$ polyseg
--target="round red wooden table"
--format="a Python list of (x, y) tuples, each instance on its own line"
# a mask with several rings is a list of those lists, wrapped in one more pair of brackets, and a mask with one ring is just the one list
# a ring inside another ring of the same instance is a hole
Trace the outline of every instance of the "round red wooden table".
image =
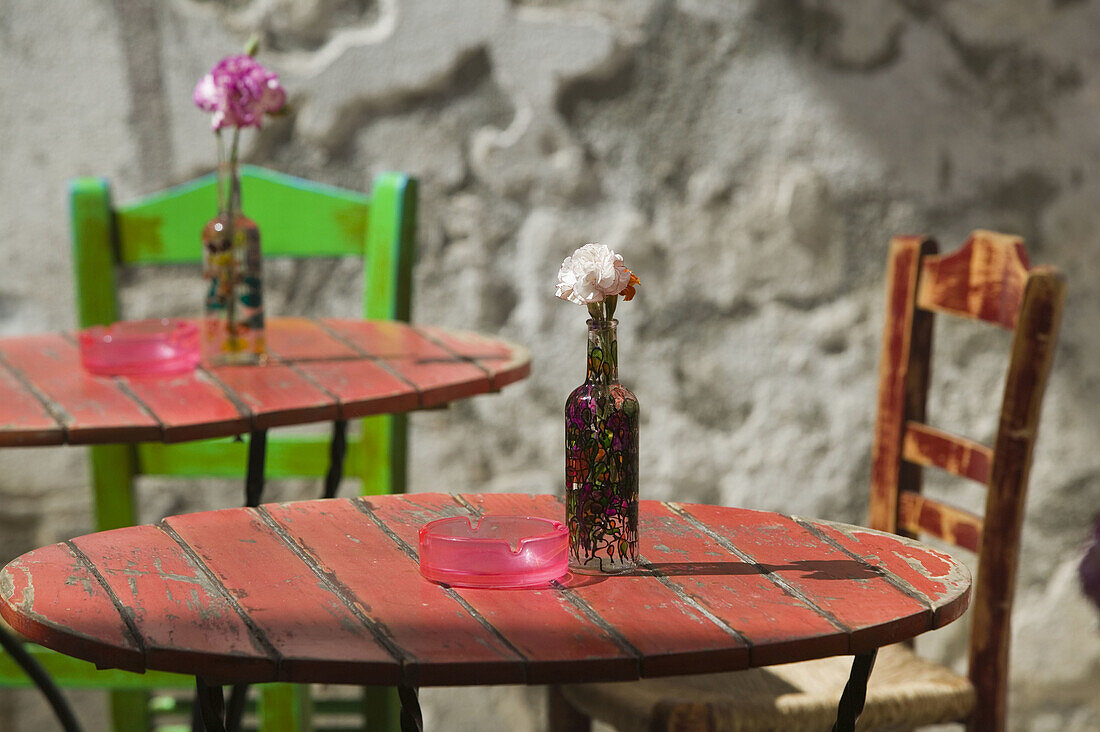
[(970, 573), (948, 556), (907, 539), (862, 528), (735, 508), (642, 501), (640, 512), (641, 567), (630, 576), (569, 577), (544, 589), (510, 591), (443, 587), (424, 580), (417, 571), (417, 529), (428, 520), (450, 515), (500, 513), (561, 517), (565, 509), (555, 497), (506, 494), (419, 494), (274, 504), (169, 517), (159, 523), (98, 533), (32, 551), (10, 562), (0, 573), (0, 613), (12, 626), (36, 642), (105, 667), (175, 671), (199, 676), (212, 720), (224, 683), (276, 681), (401, 686), (409, 728), (417, 728), (416, 686), (612, 681), (678, 674), (726, 671), (842, 654), (863, 654), (949, 623), (964, 611), (969, 601)]

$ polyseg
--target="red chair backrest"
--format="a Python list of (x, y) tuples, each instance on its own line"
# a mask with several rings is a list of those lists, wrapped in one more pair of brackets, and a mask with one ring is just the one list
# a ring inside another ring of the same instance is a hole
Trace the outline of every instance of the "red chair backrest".
[[(1030, 267), (1021, 238), (977, 229), (959, 250), (940, 256), (935, 242), (927, 237), (896, 237), (891, 241), (886, 286), (886, 312), (880, 364), (878, 410), (874, 436), (869, 526), (910, 536), (929, 534), (979, 554), (979, 572), (974, 591), (969, 673), (978, 695), (978, 707), (970, 722), (971, 729), (1000, 730), (1005, 727), (1010, 616), (1016, 580), (1020, 537), (1028, 478), (1044, 392), (1056, 344), (1066, 287), (1060, 272), (1048, 267)], [(1014, 332), (996, 441), (992, 448), (928, 426), (925, 412), (931, 365), (933, 314), (944, 313), (991, 323)], [(921, 494), (922, 469), (931, 465), (988, 487), (983, 517)]]

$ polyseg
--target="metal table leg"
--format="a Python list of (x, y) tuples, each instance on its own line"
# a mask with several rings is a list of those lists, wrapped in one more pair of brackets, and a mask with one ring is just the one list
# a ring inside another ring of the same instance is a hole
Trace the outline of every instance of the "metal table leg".
[(196, 677), (197, 696), (203, 722), (206, 732), (226, 732), (225, 721), (225, 706), (222, 687), (218, 685), (210, 685), (200, 677)]
[(236, 732), (241, 729), (241, 724), (246, 704), (247, 695), (249, 688), (249, 684), (236, 684), (232, 688), (228, 705), (227, 705), (225, 717), (225, 725), (227, 732)]
[(192, 707), (191, 722), (191, 728), (192, 732), (205, 732), (205, 726), (202, 719), (202, 709), (199, 700), (199, 695), (197, 691)]
[(398, 685), (398, 693), (401, 703), (401, 732), (423, 732), (423, 721), (416, 688), (408, 686)]
[(323, 498), (334, 498), (343, 476), (343, 466), (346, 453), (347, 439), (347, 420), (342, 419), (333, 421), (333, 435), (330, 450), (330, 465), (324, 484)]
[(264, 488), (264, 481), (267, 435), (267, 429), (252, 432), (250, 436), (245, 491), (245, 505), (252, 507), (259, 505)]
[(833, 732), (854, 732), (856, 721), (864, 707), (868, 682), (877, 654), (877, 648), (869, 653), (859, 654), (854, 657), (851, 674), (840, 699), (836, 721), (833, 727)]
[(52, 679), (33, 656), (28, 653), (19, 639), (0, 626), (0, 645), (17, 663), (43, 694), (65, 732), (80, 732), (80, 727), (67, 701)]

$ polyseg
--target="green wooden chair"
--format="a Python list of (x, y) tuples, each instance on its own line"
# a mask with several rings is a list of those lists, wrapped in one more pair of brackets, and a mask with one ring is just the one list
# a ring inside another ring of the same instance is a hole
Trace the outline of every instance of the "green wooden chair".
[[(370, 195), (338, 189), (252, 166), (241, 167), (242, 196), (247, 213), (261, 228), (264, 258), (364, 257), (363, 312), (364, 318), (409, 320), (417, 207), (417, 180), (398, 173), (384, 173), (375, 178)], [(201, 262), (200, 231), (216, 210), (216, 180), (212, 174), (118, 207), (113, 206), (107, 181), (101, 178), (80, 178), (71, 184), (72, 241), (78, 322), (81, 328), (118, 321), (117, 268)], [(169, 445), (158, 443), (95, 446), (89, 449), (96, 530), (135, 525), (138, 516), (133, 481), (138, 474), (195, 477), (243, 477), (249, 453), (248, 442), (223, 439)], [(347, 442), (342, 474), (361, 480), (363, 495), (405, 491), (407, 424), (404, 414), (364, 418), (358, 435)], [(113, 671), (101, 686), (112, 688), (112, 712), (116, 730), (147, 730), (150, 723), (147, 689), (194, 684), (190, 677), (148, 673), (145, 684), (132, 683), (143, 676)], [(270, 438), (267, 443), (266, 477), (326, 477), (330, 460), (329, 440), (322, 436), (296, 435)], [(274, 684), (263, 687), (260, 706), (263, 730), (291, 730), (308, 724), (308, 695), (287, 685)], [(392, 689), (368, 690), (366, 705), (371, 729), (396, 729), (400, 706)], [(60, 683), (94, 687), (99, 676), (74, 673), (76, 665), (48, 658), (43, 665), (65, 671)], [(40, 660), (51, 653), (36, 647), (35, 654)], [(201, 301), (196, 288), (196, 311)]]

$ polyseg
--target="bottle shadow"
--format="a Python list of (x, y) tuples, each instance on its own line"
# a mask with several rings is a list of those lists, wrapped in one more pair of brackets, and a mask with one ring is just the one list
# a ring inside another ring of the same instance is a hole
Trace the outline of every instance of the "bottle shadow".
[(571, 573), (557, 582), (566, 588), (586, 586), (606, 581), (639, 577), (722, 576), (744, 576), (771, 573), (781, 576), (793, 576), (799, 579), (824, 580), (851, 580), (868, 579), (881, 576), (877, 569), (853, 559), (831, 560), (797, 560), (783, 564), (751, 563), (738, 561), (690, 562), (656, 562), (646, 563), (629, 572), (613, 575), (584, 575)]

